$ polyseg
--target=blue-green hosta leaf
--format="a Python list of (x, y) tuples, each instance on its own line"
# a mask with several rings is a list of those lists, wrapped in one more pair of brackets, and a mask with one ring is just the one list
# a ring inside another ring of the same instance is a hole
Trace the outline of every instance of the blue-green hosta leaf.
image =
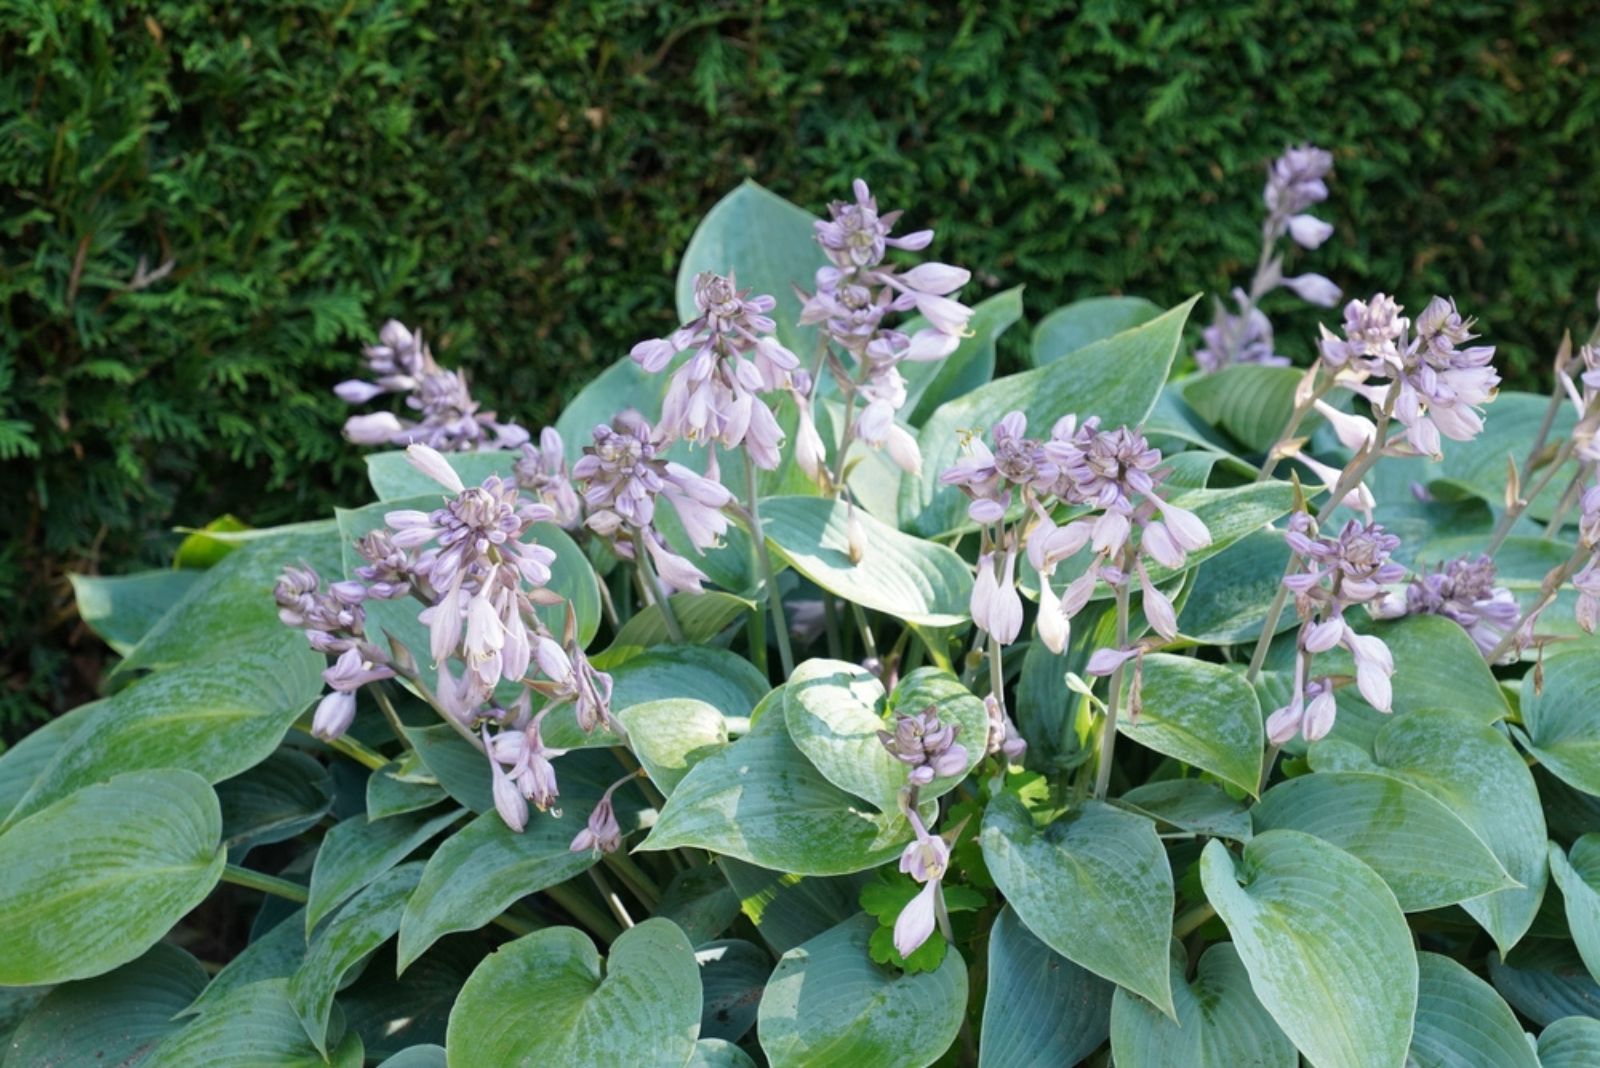
[(266, 979), (236, 989), (216, 1001), (210, 1009), (152, 1050), (146, 1063), (161, 1068), (217, 1068), (221, 1066), (272, 1066), (276, 1068), (360, 1068), (364, 1062), (363, 1043), (355, 1032), (344, 1033), (342, 1019), (335, 1013), (330, 1055), (323, 1057), (307, 1034), (288, 997), (286, 979)]
[[(1290, 558), (1290, 550), (1279, 533), (1259, 531), (1249, 534), (1200, 565), (1178, 620), (1182, 633), (1203, 644), (1229, 645), (1257, 640)], [(1298, 625), (1292, 612), (1283, 612), (1277, 628), (1279, 632)]]
[(707, 862), (678, 870), (663, 891), (655, 915), (675, 922), (696, 946), (720, 937), (741, 912), (740, 898), (724, 876), (721, 868), (715, 863)]
[[(1211, 374), (1194, 375), (1181, 384), (1183, 399), (1196, 414), (1209, 425), (1224, 431), (1252, 453), (1263, 453), (1278, 440), (1293, 410), (1295, 392), (1305, 374), (1304, 369), (1238, 363)], [(1302, 425), (1299, 433), (1310, 433), (1321, 419), (1313, 412)]]
[(695, 958), (700, 971), (703, 1000), (700, 1029), (700, 1036), (736, 1042), (755, 1024), (762, 991), (773, 969), (773, 961), (765, 951), (751, 942), (735, 939), (706, 942), (695, 947)]
[(166, 933), (216, 886), (224, 865), (219, 804), (205, 779), (179, 768), (127, 773), (82, 789), (12, 825), (0, 837), (0, 943), (0, 985), (38, 985), (96, 976), (138, 957)]
[(1252, 836), (1251, 816), (1245, 802), (1236, 800), (1215, 782), (1198, 779), (1170, 779), (1151, 782), (1128, 791), (1115, 801), (1118, 805), (1132, 809), (1184, 832), (1245, 842)]
[(311, 938), (305, 959), (288, 981), (287, 992), (294, 1009), (316, 1047), (326, 1053), (329, 1022), (335, 996), (346, 974), (396, 933), (407, 898), (416, 885), (422, 871), (421, 863), (408, 863), (384, 873), (337, 911)]
[(1588, 794), (1600, 794), (1600, 724), (1596, 723), (1594, 700), (1600, 686), (1600, 646), (1588, 643), (1561, 650), (1543, 660), (1542, 686), (1523, 684), (1521, 707), (1523, 723), (1533, 754), (1545, 767), (1568, 784)]
[(1146, 997), (1170, 1014), (1173, 1008), (1167, 955), (1174, 900), (1172, 875), (1165, 852), (1150, 819), (1096, 801), (1085, 801), (1044, 828), (1036, 827), (1032, 816), (1014, 794), (1000, 793), (988, 804), (980, 836), (983, 855), (998, 888), (1032, 933), (1056, 951), (1089, 970)]
[(202, 576), (202, 572), (167, 568), (120, 576), (70, 575), (77, 614), (91, 630), (121, 655), (126, 655), (169, 609), (173, 607)]
[[(1520, 468), (1548, 408), (1547, 396), (1503, 390), (1485, 411), (1484, 430), (1470, 442), (1451, 442), (1441, 462), (1432, 466), (1429, 488), (1440, 494), (1452, 493), (1473, 495), (1497, 509), (1504, 506), (1508, 456)], [(1571, 475), (1558, 473), (1526, 510), (1531, 518), (1542, 520), (1552, 515)], [(1549, 439), (1556, 443), (1570, 434), (1574, 419), (1570, 406), (1562, 405)], [(1575, 472), (1577, 466), (1568, 460), (1567, 469)], [(1532, 478), (1543, 477), (1542, 466)]]
[(408, 752), (406, 756), (372, 772), (367, 781), (366, 790), (366, 813), (369, 821), (378, 820), (431, 807), (445, 799), (446, 793), (420, 759)]
[(1445, 805), (1426, 792), (1399, 778), (1381, 774), (1347, 771), (1318, 773), (1288, 780), (1269, 790), (1252, 812), (1256, 833), (1279, 828), (1305, 832), (1336, 845), (1369, 865), (1387, 882), (1405, 912), (1438, 908), (1516, 886), (1487, 845)]
[(890, 860), (913, 835), (909, 823), (893, 807), (887, 815), (873, 810), (827, 780), (792, 741), (780, 704), (771, 713), (760, 715), (748, 734), (696, 764), (678, 784), (640, 850), (660, 850), (691, 845), (764, 867), (805, 875), (837, 875), (862, 870)]
[[(368, 453), (365, 457), (369, 482), (383, 510), (401, 507), (399, 501), (424, 497), (430, 498), (433, 503), (419, 506), (429, 511), (439, 507), (447, 491), (436, 481), (415, 468), (408, 460), (404, 449)], [(454, 452), (444, 454), (446, 461), (466, 485), (479, 485), (492, 474), (507, 479), (514, 479), (514, 466), (521, 453), (516, 451), (493, 450), (473, 452)]]
[(714, 1038), (703, 1038), (698, 1040), (686, 1068), (756, 1068), (755, 1062), (739, 1047), (725, 1040)]
[(687, 1065), (698, 1036), (701, 1001), (700, 979), (692, 948), (680, 930), (668, 921), (651, 918), (628, 930), (615, 941), (604, 964), (587, 935), (568, 927), (545, 929), (503, 945), (481, 963), (463, 987), (450, 1017), (446, 1045), (450, 1068), (555, 1068), (615, 1068), (619, 1065)]
[(483, 752), (469, 743), (448, 724), (442, 723), (423, 728), (405, 727), (404, 734), (426, 771), (432, 774), (448, 796), (462, 806), (474, 812), (484, 812), (493, 808), (492, 783)]
[(381, 1061), (384, 1068), (447, 1068), (447, 1056), (444, 1047), (432, 1044), (410, 1046)]
[(1083, 299), (1058, 308), (1045, 315), (1035, 326), (1031, 339), (1032, 361), (1035, 367), (1042, 367), (1089, 345), (1142, 325), (1163, 313), (1157, 305), (1143, 298), (1130, 296), (1106, 296)]
[(862, 532), (864, 551), (859, 563), (851, 563), (848, 527), (850, 509), (837, 500), (809, 497), (776, 497), (762, 502), (764, 529), (768, 541), (785, 562), (825, 590), (864, 607), (928, 627), (957, 626), (966, 621), (972, 585), (971, 569), (949, 548), (902, 533), (858, 508), (853, 515)]
[(1538, 1038), (1538, 1059), (1540, 1068), (1583, 1068), (1600, 1063), (1600, 1020), (1587, 1016), (1569, 1016), (1557, 1020), (1547, 1026)]
[(1371, 753), (1330, 738), (1311, 746), (1311, 763), (1318, 770), (1364, 771), (1392, 775), (1424, 790), (1442, 803), (1486, 843), (1508, 874), (1525, 888), (1505, 890), (1462, 902), (1462, 907), (1487, 930), (1506, 954), (1529, 928), (1542, 900), (1548, 876), (1546, 849), (1547, 832), (1536, 788), (1527, 767), (1509, 741), (1494, 729), (1461, 712), (1433, 708), (1400, 714), (1377, 731)]
[(1407, 1064), (1408, 1068), (1541, 1068), (1540, 1057), (1536, 1057), (1516, 1016), (1491, 986), (1452, 959), (1432, 953), (1418, 952), (1419, 992), (1415, 1027)]
[(1187, 956), (1180, 943), (1172, 947), (1172, 986), (1177, 1022), (1125, 989), (1116, 989), (1110, 1017), (1111, 1050), (1118, 1068), (1235, 1068), (1242, 1065), (1263, 1068), (1297, 1068), (1298, 1052), (1252, 991), (1249, 977), (1233, 945), (1224, 943), (1211, 946), (1200, 959), (1194, 981), (1186, 980)]
[(185, 1017), (209, 1012), (225, 998), (238, 989), (268, 979), (286, 979), (293, 975), (306, 956), (307, 938), (303, 922), (303, 910), (296, 909), (263, 933), (253, 933), (253, 940), (228, 962), (182, 1012)]
[(291, 838), (312, 826), (328, 813), (333, 803), (333, 783), (324, 765), (303, 751), (281, 747), (261, 763), (241, 774), (217, 784), (216, 791), (221, 807), (225, 840), (231, 851)]
[(43, 724), (0, 753), (0, 827), (45, 770), (86, 721), (97, 714), (103, 702), (97, 701), (81, 705)]
[(965, 499), (957, 490), (939, 483), (940, 474), (960, 456), (963, 431), (991, 428), (1010, 410), (1023, 410), (1035, 431), (1045, 432), (1059, 417), (1076, 412), (1082, 419), (1097, 414), (1107, 427), (1140, 423), (1152, 409), (1181, 340), (1183, 327), (1194, 302), (1195, 297), (1150, 321), (1084, 347), (1043, 367), (998, 379), (938, 408), (924, 425), (919, 439), (923, 460), (921, 476), (902, 481), (901, 509), (902, 525), (908, 532), (931, 538), (966, 525)]
[(1600, 986), (1589, 973), (1576, 948), (1567, 939), (1528, 937), (1504, 962), (1494, 951), (1487, 956), (1490, 978), (1495, 988), (1519, 1013), (1538, 1024), (1548, 1026), (1561, 1018), (1573, 1015), (1600, 1017)]
[[(799, 327), (801, 303), (793, 288), (815, 289), (815, 271), (828, 263), (814, 237), (813, 214), (747, 179), (717, 202), (698, 225), (680, 261), (675, 290), (678, 315), (685, 322), (699, 315), (694, 298), (694, 279), (701, 271), (734, 276), (740, 289), (749, 289), (752, 295), (769, 294), (778, 302), (771, 316), (776, 322), (778, 340), (806, 360), (816, 347), (816, 327)], [(847, 190), (840, 191), (841, 198), (852, 199)]]
[(1600, 834), (1591, 833), (1584, 835), (1574, 842), (1570, 853), (1564, 852), (1556, 842), (1549, 842), (1548, 849), (1550, 871), (1562, 894), (1566, 918), (1575, 944), (1591, 975), (1600, 978)]
[(555, 425), (563, 443), (569, 468), (580, 456), (583, 448), (594, 444), (593, 431), (599, 425), (610, 424), (619, 413), (630, 408), (638, 412), (653, 424), (659, 419), (662, 401), (669, 380), (666, 374), (648, 372), (625, 354), (591, 380), (563, 409)]
[(773, 1068), (859, 1068), (864, 1065), (897, 1065), (906, 1068), (924, 1068), (939, 1058), (956, 1038), (967, 1001), (967, 971), (959, 953), (947, 953), (939, 968), (930, 973), (902, 974), (874, 963), (868, 955), (868, 942), (877, 922), (863, 913), (785, 953), (768, 982), (759, 1007), (759, 1038)]
[(1139, 717), (1123, 716), (1117, 724), (1119, 732), (1152, 749), (1212, 773), (1254, 795), (1260, 778), (1264, 739), (1261, 713), (1254, 690), (1240, 674), (1218, 664), (1172, 655), (1156, 654), (1145, 657)]
[[(670, 602), (686, 643), (697, 644), (710, 641), (755, 608), (755, 603), (742, 597), (719, 591), (707, 590), (699, 593), (681, 593), (670, 596)], [(659, 606), (652, 604), (645, 607), (629, 619), (618, 632), (609, 651), (631, 648), (643, 649), (668, 644), (671, 639)]]
[(779, 955), (835, 926), (858, 912), (860, 890), (870, 877), (864, 872), (835, 877), (800, 876), (759, 867), (723, 855), (715, 862), (738, 898), (740, 910), (754, 924), (769, 947)]
[(989, 984), (984, 1007), (979, 1068), (1048, 1068), (1077, 1064), (1102, 1044), (1108, 1035), (1114, 985), (1056, 953), (1031, 933), (1009, 905), (1001, 910), (990, 932), (988, 954)]
[(1378, 875), (1355, 857), (1317, 838), (1295, 831), (1275, 830), (1254, 837), (1237, 860), (1219, 840), (1208, 843), (1201, 858), (1201, 876), (1207, 898), (1227, 926), (1258, 998), (1300, 1051), (1319, 1068), (1402, 1068), (1410, 1044), (1418, 989), (1418, 971), (1410, 933), (1397, 901)]
[(175, 946), (158, 942), (140, 957), (104, 975), (55, 987), (29, 1014), (3, 1046), (5, 1064), (32, 1066), (116, 1065), (130, 1067), (150, 1063), (146, 1055), (157, 1042), (183, 1025), (174, 1019), (205, 987), (208, 975), (192, 955)]
[(402, 861), (414, 851), (458, 821), (464, 813), (452, 806), (445, 809), (412, 813), (370, 823), (364, 814), (353, 816), (333, 827), (324, 838), (313, 866), (305, 915), (305, 929), (308, 936), (320, 921), (346, 900)]
[[(899, 368), (906, 381), (907, 400), (902, 407), (908, 414), (907, 422), (918, 427), (941, 405), (988, 383), (994, 374), (997, 338), (1021, 318), (1023, 311), (1022, 287), (1018, 286), (987, 298), (973, 305), (973, 314), (968, 324), (968, 334), (950, 355), (941, 360), (924, 362), (903, 362)], [(899, 328), (910, 335), (927, 324), (919, 315)]]
[(361, 1035), (369, 1056), (387, 1063), (390, 1053), (423, 1043), (438, 1043), (441, 1054), (449, 1015), (460, 989), (490, 948), (486, 940), (477, 933), (447, 938), (410, 966), (402, 977), (394, 974), (392, 946), (384, 946), (360, 970), (360, 977), (340, 991), (336, 1004), (343, 1013), (348, 1027)]
[(668, 796), (696, 762), (729, 743), (727, 720), (715, 706), (690, 698), (669, 698), (631, 705), (618, 714), (631, 742), (634, 754), (659, 789)]

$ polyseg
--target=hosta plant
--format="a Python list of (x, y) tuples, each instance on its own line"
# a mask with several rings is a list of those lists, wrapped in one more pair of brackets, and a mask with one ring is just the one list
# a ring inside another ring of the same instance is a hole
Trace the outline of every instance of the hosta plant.
[(1497, 392), (1490, 333), (1445, 296), (1376, 293), (1347, 302), (1317, 339), (1275, 339), (1265, 312), (1278, 288), (1327, 306), (1341, 297), (1329, 279), (1284, 269), (1330, 236), (1310, 211), (1328, 192), (1329, 154), (1299, 147), (1269, 168), (1260, 265), (1189, 350), (1190, 301), (1165, 311), (1132, 296), (1089, 299), (1038, 317), (1028, 370), (996, 376), (996, 340), (1024, 315), (1017, 289), (977, 299), (968, 270), (939, 262), (929, 206), (885, 211), (860, 181), (821, 218), (748, 184), (715, 207), (682, 257), (678, 331), (638, 342), (542, 430), (484, 408), (419, 327), (389, 322), (338, 395), (357, 407), (343, 431), (367, 456), (369, 479), (333, 517), (281, 528), (197, 533), (183, 551), (211, 567), (77, 581), (80, 613), (121, 655), (101, 698), (46, 726), (0, 757), (0, 1005), (8, 1067), (53, 1064), (880, 1066), (1041, 1065), (1579, 1066), (1600, 1063), (1600, 652), (1588, 637), (1600, 616), (1600, 361), (1594, 342), (1561, 341), (1549, 397)]

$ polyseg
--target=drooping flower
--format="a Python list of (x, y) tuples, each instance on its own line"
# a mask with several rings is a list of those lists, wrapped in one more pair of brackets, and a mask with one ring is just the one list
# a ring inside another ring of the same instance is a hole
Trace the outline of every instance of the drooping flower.
[(549, 810), (560, 795), (553, 760), (567, 751), (544, 746), (541, 734), (542, 719), (549, 712), (547, 707), (522, 727), (512, 726), (490, 737), (485, 727), (480, 729), (494, 778), (496, 807), (507, 824), (513, 831), (522, 832), (526, 823), (528, 802), (541, 811)]
[(1202, 344), (1195, 354), (1197, 364), (1202, 372), (1213, 372), (1231, 364), (1242, 363), (1270, 366), (1288, 366), (1289, 358), (1276, 353), (1274, 330), (1269, 319), (1248, 297), (1244, 290), (1235, 287), (1232, 294), (1238, 312), (1230, 312), (1218, 298), (1214, 302), (1214, 319), (1202, 332)]
[(896, 949), (903, 957), (908, 957), (924, 944), (936, 928), (942, 900), (942, 880), (949, 867), (950, 857), (948, 846), (942, 837), (930, 834), (916, 812), (912, 810), (907, 814), (917, 837), (902, 852), (898, 868), (925, 886), (904, 908), (895, 923), (893, 938)]
[(615, 814), (612, 799), (614, 792), (622, 785), (632, 780), (635, 776), (629, 775), (608, 787), (587, 820), (585, 826), (574, 838), (569, 848), (571, 852), (578, 853), (593, 851), (604, 853), (615, 853), (622, 845), (622, 831)]
[(1002, 754), (1009, 763), (1019, 763), (1027, 751), (1027, 742), (1020, 734), (1016, 726), (995, 695), (991, 693), (984, 700), (985, 709), (988, 715), (989, 727), (986, 751), (988, 755)]
[(1385, 619), (1417, 614), (1441, 615), (1461, 625), (1485, 655), (1491, 654), (1519, 621), (1520, 609), (1510, 590), (1495, 584), (1496, 570), (1492, 558), (1483, 554), (1475, 557), (1468, 555), (1446, 562), (1435, 571), (1417, 575), (1401, 594), (1389, 593), (1378, 605), (1376, 614)]
[(582, 506), (573, 485), (566, 461), (564, 445), (560, 436), (554, 428), (548, 427), (541, 431), (538, 447), (526, 442), (521, 448), (522, 454), (514, 466), (515, 479), (521, 489), (531, 492), (554, 513), (554, 521), (566, 530), (573, 530), (581, 525), (583, 517)]
[(364, 640), (365, 612), (362, 605), (369, 592), (361, 582), (347, 581), (335, 582), (323, 591), (319, 574), (310, 566), (290, 566), (285, 568), (273, 588), (279, 618), (285, 625), (306, 631), (307, 643), (315, 650), (330, 654), (341, 654)]

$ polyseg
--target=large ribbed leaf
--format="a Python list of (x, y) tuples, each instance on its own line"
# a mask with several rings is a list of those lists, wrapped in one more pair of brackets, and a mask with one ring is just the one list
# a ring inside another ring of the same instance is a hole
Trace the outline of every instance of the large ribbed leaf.
[(1128, 296), (1108, 296), (1083, 299), (1058, 308), (1045, 315), (1035, 326), (1031, 339), (1032, 361), (1036, 367), (1044, 366), (1087, 346), (1148, 322), (1161, 314), (1160, 307), (1143, 298)]
[(1377, 732), (1372, 753), (1330, 738), (1311, 747), (1311, 762), (1318, 769), (1374, 772), (1394, 776), (1422, 789), (1442, 803), (1486, 843), (1508, 874), (1523, 886), (1464, 901), (1461, 905), (1492, 935), (1504, 954), (1516, 944), (1531, 924), (1547, 884), (1546, 829), (1537, 791), (1526, 765), (1503, 734), (1462, 712), (1433, 709), (1397, 715)]
[(695, 947), (695, 956), (700, 972), (703, 995), (700, 1030), (701, 1036), (734, 1042), (740, 1040), (755, 1023), (762, 992), (773, 969), (773, 961), (766, 951), (750, 942), (737, 939), (707, 941)]
[(654, 783), (665, 794), (669, 794), (693, 765), (728, 744), (727, 720), (715, 706), (692, 698), (670, 698), (631, 705), (617, 714), (626, 730), (635, 755)]
[(82, 789), (12, 825), (0, 838), (0, 985), (38, 985), (96, 976), (135, 958), (163, 936), (216, 886), (226, 859), (220, 844), (221, 817), (217, 799), (205, 780), (189, 771), (167, 769), (128, 773)]
[[(1277, 441), (1293, 410), (1295, 392), (1305, 373), (1304, 369), (1253, 364), (1236, 364), (1210, 374), (1197, 375), (1184, 381), (1181, 388), (1183, 399), (1194, 412), (1209, 425), (1227, 433), (1252, 453), (1263, 453)], [(1309, 433), (1321, 419), (1313, 413), (1302, 425), (1300, 433)]]
[(281, 746), (263, 762), (237, 776), (217, 784), (216, 791), (221, 807), (225, 840), (230, 850), (235, 851), (291, 838), (314, 825), (328, 813), (333, 803), (333, 783), (326, 766), (305, 752)]
[[(1471, 441), (1448, 443), (1443, 460), (1432, 468), (1435, 477), (1429, 486), (1448, 493), (1468, 493), (1497, 508), (1504, 505), (1508, 457), (1520, 467), (1550, 403), (1545, 395), (1503, 390), (1486, 411), (1484, 430)], [(1528, 516), (1542, 520), (1552, 515), (1571, 475), (1558, 473), (1527, 509)], [(1574, 418), (1570, 406), (1562, 405), (1549, 440), (1559, 442), (1570, 434)], [(1576, 472), (1576, 464), (1569, 460), (1566, 470)], [(1541, 466), (1534, 478), (1542, 477), (1545, 469)]]
[(1393, 894), (1375, 872), (1353, 856), (1321, 840), (1296, 831), (1276, 830), (1254, 837), (1237, 860), (1219, 840), (1208, 843), (1202, 855), (1201, 874), (1206, 895), (1228, 928), (1257, 997), (1292, 1041), (1317, 1068), (1402, 1068), (1410, 1042), (1418, 990), (1417, 966), (1409, 929)]
[(327, 832), (313, 866), (305, 915), (305, 929), (308, 934), (339, 905), (402, 861), (419, 847), (458, 821), (463, 813), (453, 806), (445, 809), (410, 813), (372, 823), (361, 813), (343, 821)]
[(1587, 1068), (1600, 1063), (1600, 1020), (1587, 1016), (1572, 1016), (1559, 1019), (1552, 1023), (1540, 1034), (1538, 1042), (1538, 1058), (1540, 1068)]
[(931, 538), (967, 524), (964, 499), (958, 491), (940, 484), (939, 475), (959, 457), (964, 430), (993, 427), (1009, 410), (1024, 410), (1035, 433), (1046, 433), (1058, 417), (1075, 412), (1082, 418), (1098, 414), (1107, 427), (1140, 423), (1152, 409), (1181, 340), (1183, 327), (1194, 302), (1193, 298), (1150, 321), (1084, 347), (1043, 367), (998, 379), (938, 408), (924, 425), (919, 439), (923, 458), (921, 476), (902, 480), (900, 509), (904, 529)]
[(1053, 951), (1029, 931), (1009, 905), (1001, 911), (990, 931), (988, 953), (988, 989), (984, 1007), (980, 1057), (981, 1068), (1050, 1068), (1076, 1064), (1104, 1042), (1108, 1034), (1114, 985)]
[(226, 1068), (256, 1066), (279, 1068), (361, 1068), (364, 1061), (363, 1044), (355, 1032), (343, 1033), (342, 1020), (335, 1014), (333, 1041), (331, 1054), (325, 1058), (311, 1041), (289, 1001), (286, 979), (269, 979), (243, 986), (218, 999), (206, 1012), (155, 1048), (147, 1063), (160, 1068)]
[(615, 1068), (622, 1065), (686, 1065), (692, 1056), (699, 1029), (701, 987), (692, 949), (682, 932), (666, 920), (650, 919), (624, 932), (613, 944), (604, 965), (589, 937), (571, 927), (545, 929), (508, 943), (486, 958), (467, 980), (450, 1015), (446, 1047), (450, 1068)]
[(1557, 843), (1551, 842), (1548, 847), (1550, 872), (1561, 892), (1566, 916), (1573, 940), (1592, 976), (1600, 980), (1600, 833), (1588, 833), (1576, 840), (1569, 853), (1563, 852)]
[(785, 953), (767, 984), (759, 1009), (759, 1038), (773, 1068), (861, 1068), (866, 1065), (895, 1065), (904, 1068), (924, 1068), (939, 1058), (956, 1038), (967, 1002), (967, 971), (959, 953), (948, 952), (937, 971), (908, 975), (873, 963), (867, 945), (877, 922), (863, 913)]
[(1167, 951), (1175, 892), (1166, 854), (1151, 820), (1097, 801), (1084, 801), (1044, 828), (1036, 827), (1031, 814), (1013, 794), (1001, 793), (988, 804), (980, 836), (984, 858), (997, 886), (1031, 932), (1056, 951), (1089, 970), (1146, 997), (1168, 1013), (1173, 1009)]
[(1524, 684), (1521, 705), (1523, 724), (1535, 756), (1548, 769), (1570, 785), (1589, 794), (1600, 794), (1600, 725), (1595, 714), (1595, 694), (1600, 691), (1600, 649), (1590, 642), (1573, 648), (1561, 650), (1543, 661), (1541, 685)]
[(1117, 1068), (1241, 1068), (1297, 1068), (1298, 1052), (1252, 991), (1248, 974), (1232, 944), (1213, 944), (1200, 959), (1193, 981), (1186, 979), (1187, 955), (1179, 943), (1172, 947), (1172, 985), (1176, 1022), (1139, 997), (1117, 988), (1110, 1016), (1111, 1049)]
[(76, 609), (81, 620), (118, 653), (125, 655), (188, 591), (203, 573), (199, 571), (166, 568), (118, 576), (70, 575)]
[(1388, 884), (1405, 912), (1438, 908), (1516, 886), (1487, 845), (1446, 806), (1422, 789), (1394, 776), (1350, 771), (1317, 773), (1288, 780), (1269, 790), (1252, 812), (1255, 832), (1289, 828), (1311, 834), (1342, 848), (1373, 868)]
[(1514, 1013), (1491, 986), (1451, 958), (1421, 951), (1418, 955), (1419, 993), (1415, 1026), (1407, 1068), (1541, 1068), (1540, 1059), (1535, 1056)]
[(1217, 664), (1186, 657), (1154, 653), (1143, 660), (1140, 714), (1119, 719), (1118, 731), (1152, 749), (1212, 773), (1254, 795), (1260, 778), (1264, 739), (1261, 714), (1254, 689), (1241, 674)]
[(1504, 962), (1496, 952), (1488, 955), (1489, 974), (1494, 987), (1522, 1016), (1546, 1026), (1566, 1016), (1581, 1015), (1600, 1018), (1600, 986), (1589, 973), (1579, 953), (1571, 942), (1563, 938), (1527, 937)]

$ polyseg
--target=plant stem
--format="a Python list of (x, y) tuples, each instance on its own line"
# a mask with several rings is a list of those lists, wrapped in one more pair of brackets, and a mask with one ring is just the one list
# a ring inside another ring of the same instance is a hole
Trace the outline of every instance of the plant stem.
[[(1508, 504), (1493, 529), (1489, 543), (1484, 552), (1492, 557), (1503, 543), (1517, 520), (1549, 484), (1571, 454), (1573, 443), (1570, 438), (1562, 442), (1553, 459), (1535, 483), (1524, 492), (1519, 492), (1516, 499)], [(1528, 476), (1524, 474), (1519, 479), (1519, 483)], [(1532, 453), (1527, 463), (1532, 464)], [(1577, 477), (1581, 478), (1581, 469)]]
[[(1109, 696), (1100, 745), (1093, 798), (1103, 801), (1106, 797), (1109, 785), (1116, 737), (1117, 719), (1125, 664), (1119, 664), (1111, 675)], [(1124, 581), (1117, 587), (1116, 598), (1117, 622), (1117, 649), (1123, 649), (1127, 646), (1129, 625), (1129, 583), (1124, 569)]]
[(1173, 932), (1173, 938), (1182, 939), (1216, 916), (1215, 908), (1208, 902), (1203, 902), (1182, 914), (1174, 921)]
[(598, 866), (592, 866), (586, 871), (613, 914), (625, 929), (634, 927), (635, 924), (617, 893), (613, 890)]
[(372, 696), (382, 711), (398, 741), (407, 749), (413, 748), (402, 723), (389, 695), (387, 687), (384, 683), (380, 682), (371, 687)]
[(635, 526), (633, 541), (636, 567), (646, 588), (661, 614), (670, 639), (674, 644), (684, 644), (684, 635), (666, 592), (649, 559), (649, 552), (645, 545), (645, 536), (641, 528)]
[(1566, 562), (1550, 572), (1541, 584), (1541, 597), (1537, 604), (1522, 615), (1514, 627), (1510, 628), (1498, 644), (1486, 657), (1487, 663), (1494, 664), (1516, 643), (1522, 630), (1526, 626), (1556, 599), (1561, 588), (1595, 551), (1580, 543)]
[(865, 611), (860, 605), (850, 601), (851, 609), (861, 635), (866, 659), (879, 662), (881, 672), (882, 666), (871, 627)]
[[(1313, 378), (1314, 388), (1303, 404), (1297, 400), (1289, 419), (1268, 451), (1255, 480), (1258, 483), (1268, 481), (1280, 458), (1279, 450), (1295, 435), (1307, 414), (1312, 410), (1316, 402), (1326, 395), (1334, 387), (1335, 381), (1332, 377), (1319, 385)], [(1306, 373), (1316, 376), (1320, 367), (1320, 359)]]
[(606, 913), (595, 908), (578, 892), (564, 883), (545, 888), (543, 892), (571, 916), (608, 944), (620, 935), (622, 930)]
[[(342, 736), (331, 740), (317, 739), (341, 754), (372, 770), (386, 766), (391, 760), (381, 754), (346, 736)], [(296, 728), (313, 737), (310, 728), (296, 724)]]
[(307, 888), (287, 880), (257, 872), (237, 865), (226, 864), (222, 874), (222, 881), (276, 896), (300, 904), (306, 904), (309, 898)]
[(745, 457), (749, 520), (757, 565), (767, 588), (768, 601), (785, 680), (791, 675), (794, 669), (794, 658), (780, 591), (763, 530), (759, 512), (759, 488), (756, 468), (747, 451)]
[(1581, 497), (1583, 485), (1590, 472), (1591, 464), (1583, 464), (1575, 475), (1564, 492), (1555, 510), (1548, 519), (1542, 537), (1543, 541), (1553, 539), (1560, 531), (1571, 508)]
[(1003, 691), (1003, 679), (1002, 648), (999, 642), (991, 636), (988, 643), (988, 651), (990, 662), (990, 681), (991, 693), (1004, 713), (1006, 709)]
[(604, 853), (602, 859), (628, 887), (632, 892), (647, 908), (654, 910), (660, 899), (661, 891), (654, 881), (624, 852), (620, 851), (614, 853)]
[(822, 601), (827, 645), (830, 658), (835, 659), (842, 659), (842, 643), (840, 637), (840, 624), (833, 596), (826, 591), (822, 591)]

